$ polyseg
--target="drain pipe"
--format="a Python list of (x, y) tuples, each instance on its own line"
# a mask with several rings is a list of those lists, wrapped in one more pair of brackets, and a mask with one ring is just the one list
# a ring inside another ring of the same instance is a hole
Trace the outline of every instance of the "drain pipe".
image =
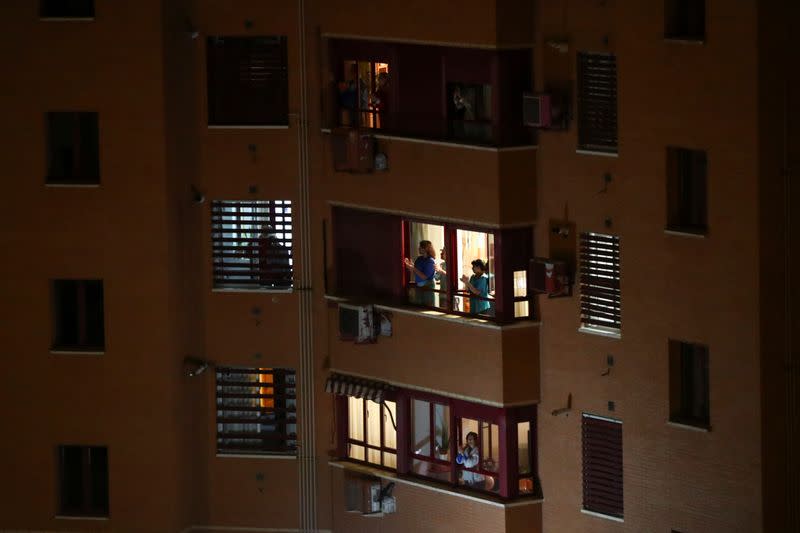
[(308, 104), (305, 5), (305, 0), (298, 0), (298, 37), (300, 60), (300, 111), (297, 119), (299, 204), (300, 226), (299, 234), (301, 266), (299, 284), (299, 329), (300, 343), (299, 382), (300, 413), (298, 458), (299, 462), (299, 486), (300, 530), (304, 532), (317, 531), (316, 459), (315, 444), (315, 387), (312, 318), (313, 309), (311, 235), (309, 150), (308, 139)]

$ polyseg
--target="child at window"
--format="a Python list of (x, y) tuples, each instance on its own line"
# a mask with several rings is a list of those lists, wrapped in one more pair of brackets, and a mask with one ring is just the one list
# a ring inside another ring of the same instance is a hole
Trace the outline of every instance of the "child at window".
[(435, 275), (438, 268), (435, 263), (435, 250), (431, 242), (427, 240), (422, 240), (419, 244), (418, 252), (420, 254), (412, 264), (409, 258), (404, 258), (404, 265), (410, 272), (414, 274), (417, 291), (414, 299), (416, 303), (428, 306), (434, 306)]
[[(477, 443), (478, 435), (474, 432), (469, 432), (466, 437), (466, 446), (458, 445), (458, 454), (456, 458), (456, 462), (462, 465), (466, 468), (474, 468), (478, 466), (480, 462), (480, 455)], [(467, 485), (476, 485), (485, 481), (485, 477), (477, 473), (464, 470), (462, 473), (462, 481)]]
[(489, 285), (486, 273), (486, 266), (483, 260), (477, 259), (471, 262), (473, 274), (469, 279), (466, 275), (461, 276), (461, 281), (465, 284), (467, 289), (472, 296), (469, 301), (471, 314), (480, 314), (489, 310), (491, 305), (488, 299), (488, 289)]

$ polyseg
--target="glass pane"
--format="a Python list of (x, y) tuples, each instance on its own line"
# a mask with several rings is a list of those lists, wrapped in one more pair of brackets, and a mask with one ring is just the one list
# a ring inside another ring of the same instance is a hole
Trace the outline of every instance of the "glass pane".
[(518, 318), (529, 317), (529, 301), (518, 301), (514, 303), (514, 317)]
[(381, 454), (380, 450), (378, 450), (371, 448), (367, 448), (367, 462), (379, 465), (381, 464)]
[(397, 419), (396, 407), (396, 403), (391, 401), (384, 401), (383, 421), (384, 427), (384, 447), (395, 449), (397, 448), (396, 435), (396, 429), (395, 427)]
[(412, 436), (413, 448), (414, 453), (427, 456), (431, 456), (430, 431), (430, 403), (418, 400), (412, 400), (412, 424), (413, 432)]
[[(468, 300), (463, 298), (460, 307), (460, 311), (475, 314), (493, 314), (493, 302), (486, 300), (494, 297), (495, 282), (494, 277), (494, 235), (489, 233), (464, 230), (457, 230), (456, 237), (457, 263), (458, 267), (455, 273), (459, 279), (459, 289), (464, 295), (469, 296)], [(480, 259), (484, 268), (479, 270), (472, 266), (472, 262)], [(467, 280), (480, 292), (476, 294), (472, 294), (467, 287)]]
[(442, 465), (431, 462), (414, 459), (412, 461), (412, 470), (414, 474), (448, 482), (450, 479), (450, 465)]
[(500, 461), (499, 430), (497, 424), (489, 424), (484, 422), (480, 424), (482, 425), (481, 439), (481, 443), (484, 448), (482, 451), (482, 469), (493, 472), (498, 472)]
[(364, 440), (363, 427), (363, 400), (358, 398), (348, 397), (348, 435), (350, 439), (362, 441)]
[[(417, 268), (431, 277), (421, 277), (412, 270), (407, 270), (410, 282), (427, 290), (418, 290), (409, 296), (412, 303), (434, 307), (447, 307), (446, 299), (440, 299), (439, 295), (430, 291), (435, 290), (446, 290), (448, 283), (447, 265), (445, 249), (445, 237), (444, 226), (439, 225), (411, 222), (408, 246), (407, 257)], [(433, 266), (435, 264), (445, 272), (436, 272)]]
[(521, 422), (517, 424), (518, 468), (518, 474), (527, 474), (531, 472), (531, 447), (530, 426), (530, 422)]
[(524, 271), (516, 271), (513, 273), (514, 281), (514, 297), (525, 297), (527, 294), (527, 272), (523, 270)]
[(392, 453), (384, 452), (384, 466), (388, 467), (389, 468), (396, 468), (397, 466), (397, 461), (396, 454)]
[(367, 412), (367, 444), (377, 446), (381, 445), (380, 437), (381, 423), (381, 417), (380, 415), (381, 405), (373, 401), (365, 401)]
[(434, 421), (435, 457), (442, 460), (448, 460), (449, 456), (450, 436), (450, 415), (448, 406), (438, 404), (434, 404)]
[(364, 447), (359, 445), (349, 444), (348, 447), (348, 457), (357, 460), (364, 461)]
[(520, 478), (518, 484), (518, 489), (520, 494), (529, 494), (533, 492), (533, 486), (534, 486), (532, 478)]

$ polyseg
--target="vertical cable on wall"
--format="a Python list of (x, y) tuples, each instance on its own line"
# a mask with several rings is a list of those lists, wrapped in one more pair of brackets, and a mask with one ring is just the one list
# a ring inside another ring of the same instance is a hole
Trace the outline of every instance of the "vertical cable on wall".
[(299, 464), (300, 531), (317, 531), (316, 465), (314, 411), (315, 384), (312, 329), (311, 248), (311, 235), (309, 190), (310, 186), (308, 151), (308, 107), (305, 0), (298, 0), (298, 37), (300, 64), (300, 112), (297, 118), (298, 146), (298, 161), (300, 248), (301, 265), (299, 285), (300, 300), (299, 310), (300, 360), (299, 369), (301, 418), (300, 423), (301, 441), (298, 454)]

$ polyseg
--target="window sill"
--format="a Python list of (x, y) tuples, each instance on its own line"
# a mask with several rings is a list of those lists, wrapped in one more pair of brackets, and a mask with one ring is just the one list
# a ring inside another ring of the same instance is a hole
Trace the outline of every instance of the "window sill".
[(625, 519), (621, 518), (603, 514), (598, 512), (590, 511), (585, 509), (581, 509), (581, 513), (599, 518), (622, 523), (623, 523)]
[(96, 20), (95, 17), (40, 17), (38, 21), (45, 22), (93, 22)]
[(706, 232), (692, 231), (694, 230), (674, 227), (676, 228), (665, 228), (664, 233), (668, 235), (687, 237), (699, 239), (706, 239)]
[(577, 329), (581, 333), (596, 335), (616, 339), (621, 339), (621, 331), (615, 330), (609, 328), (593, 327), (582, 326)]
[(437, 492), (502, 508), (510, 508), (543, 503), (544, 499), (538, 499), (522, 497), (512, 501), (505, 501), (499, 498), (472, 492), (462, 489), (448, 487), (432, 482), (428, 482), (422, 479), (405, 477), (393, 472), (339, 460), (330, 460), (327, 465), (334, 467), (356, 472), (403, 484), (422, 488)]
[(246, 454), (224, 453), (216, 453), (216, 458), (248, 459), (261, 459), (296, 460), (298, 455), (290, 454)]
[(100, 183), (45, 183), (45, 187), (52, 188), (100, 188)]
[(711, 432), (711, 426), (699, 425), (695, 425), (682, 422), (675, 421), (669, 420), (666, 425), (674, 427), (688, 430), (703, 433), (707, 433)]
[(294, 292), (294, 288), (282, 289), (254, 288), (236, 288), (216, 287), (211, 289), (211, 293), (255, 293), (278, 294), (290, 294)]
[[(376, 304), (362, 303), (362, 305), (373, 305), (376, 309), (434, 319), (447, 321), (473, 327), (478, 327), (499, 330), (507, 330), (534, 327), (539, 327), (542, 322), (531, 320), (520, 320), (516, 322), (508, 324), (498, 324), (486, 319), (465, 317), (460, 315), (455, 315), (430, 309), (424, 309), (411, 306)], [(359, 303), (351, 301), (346, 298), (326, 294), (325, 299), (332, 302), (341, 303), (348, 303), (352, 305), (359, 305)]]
[(288, 130), (290, 125), (286, 124), (287, 125), (209, 125), (206, 127), (210, 130)]
[(107, 521), (111, 518), (107, 516), (85, 516), (59, 515), (55, 515), (53, 519), (62, 520), (75, 520), (98, 521)]
[[(428, 139), (418, 137), (393, 135), (389, 134), (377, 133), (378, 130), (373, 130), (372, 134), (375, 138), (380, 139), (425, 144), (448, 147), (483, 151), (498, 152), (503, 152), (533, 150), (538, 150), (538, 145), (525, 145), (502, 147), (498, 147), (455, 142), (453, 141)], [(321, 133), (326, 134), (331, 134), (331, 128), (321, 128)]]
[(105, 355), (105, 350), (74, 350), (60, 349), (54, 348), (49, 351), (50, 354), (57, 355), (77, 355), (96, 356), (100, 356)]
[(619, 156), (618, 152), (611, 152), (596, 150), (578, 148), (576, 150), (576, 154), (585, 155), (589, 155), (600, 156), (605, 157), (618, 158)]
[(696, 45), (705, 45), (706, 43), (705, 39), (692, 38), (688, 37), (669, 37), (665, 36), (663, 40), (667, 43), (685, 44)]

